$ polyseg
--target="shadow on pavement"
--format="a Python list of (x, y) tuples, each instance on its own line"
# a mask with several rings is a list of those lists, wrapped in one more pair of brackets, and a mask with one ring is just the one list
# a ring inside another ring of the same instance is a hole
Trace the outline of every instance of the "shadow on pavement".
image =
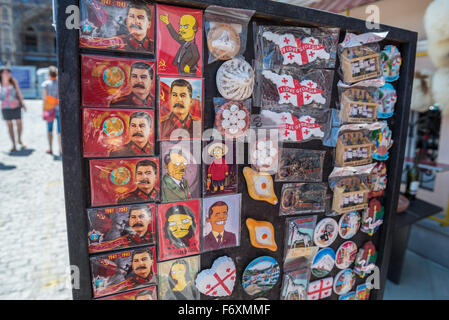
[(0, 162), (0, 171), (12, 170), (17, 168), (16, 166), (12, 165), (6, 165)]
[(30, 155), (36, 150), (32, 149), (20, 149), (22, 150), (18, 150), (10, 152), (9, 155), (15, 157), (25, 157)]

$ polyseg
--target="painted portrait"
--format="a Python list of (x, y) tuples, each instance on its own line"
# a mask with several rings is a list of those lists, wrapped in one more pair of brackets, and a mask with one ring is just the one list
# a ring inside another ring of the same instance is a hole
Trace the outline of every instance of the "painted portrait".
[(154, 54), (154, 5), (142, 0), (131, 0), (127, 1), (117, 0), (80, 0), (80, 14), (81, 14), (79, 43), (80, 47), (116, 51), (135, 52), (149, 54)]
[(200, 200), (190, 200), (179, 202), (160, 204), (158, 206), (158, 249), (159, 261), (164, 261), (170, 259), (182, 257), (200, 253), (199, 231), (200, 229), (199, 220)]
[(238, 246), (240, 243), (240, 220), (241, 198), (241, 194), (237, 194), (233, 195), (226, 195), (217, 197), (203, 198), (203, 212), (202, 221), (203, 225), (202, 240), (202, 251), (209, 251)]

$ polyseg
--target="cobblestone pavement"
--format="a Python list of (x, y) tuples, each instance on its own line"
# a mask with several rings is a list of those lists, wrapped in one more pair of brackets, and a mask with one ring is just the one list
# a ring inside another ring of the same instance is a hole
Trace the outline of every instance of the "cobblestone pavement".
[[(1, 118), (0, 123), (0, 201), (2, 209), (0, 213), (0, 233), (1, 237), (0, 258), (0, 300), (9, 299), (71, 299), (71, 290), (66, 286), (69, 263), (67, 241), (62, 172), (62, 162), (45, 152), (48, 148), (46, 133), (46, 123), (42, 120), (41, 111), (42, 102), (38, 100), (26, 100), (27, 112), (23, 113), (23, 121), (24, 127), (22, 139), (27, 148), (10, 156), (11, 144), (5, 122)], [(53, 150), (58, 152), (59, 148), (55, 142)]]

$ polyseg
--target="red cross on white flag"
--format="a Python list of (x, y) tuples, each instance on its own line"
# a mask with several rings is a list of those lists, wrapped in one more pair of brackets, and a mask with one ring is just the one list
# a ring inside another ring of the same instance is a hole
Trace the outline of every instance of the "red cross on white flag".
[(308, 300), (316, 300), (323, 299), (330, 296), (332, 293), (333, 280), (332, 276), (327, 278), (315, 281), (310, 283), (308, 289)]

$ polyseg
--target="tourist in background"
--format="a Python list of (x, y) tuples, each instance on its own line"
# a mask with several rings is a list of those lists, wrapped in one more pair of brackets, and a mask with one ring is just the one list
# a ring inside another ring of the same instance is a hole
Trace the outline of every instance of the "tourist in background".
[(56, 119), (59, 148), (60, 153), (62, 153), (61, 142), (61, 132), (60, 121), (59, 104), (58, 81), (57, 79), (58, 73), (57, 67), (51, 66), (49, 68), (49, 79), (48, 79), (42, 83), (43, 93), (43, 100), (44, 104), (43, 109), (43, 117), (46, 122), (47, 120), (47, 134), (48, 138), (49, 148), (46, 152), (49, 154), (53, 154), (53, 125)]

